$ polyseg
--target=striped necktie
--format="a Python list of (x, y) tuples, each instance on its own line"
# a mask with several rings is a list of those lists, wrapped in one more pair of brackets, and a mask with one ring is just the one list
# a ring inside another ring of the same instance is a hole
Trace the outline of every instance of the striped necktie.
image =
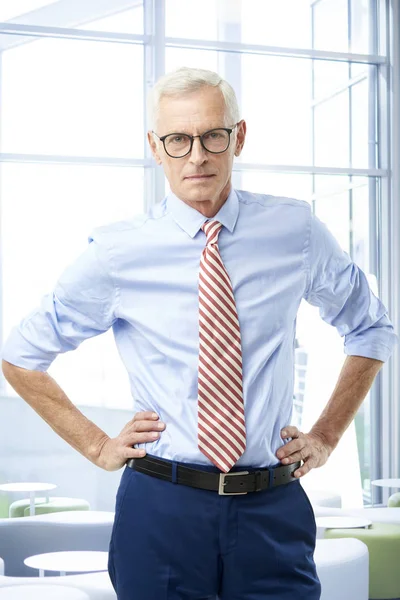
[(201, 226), (207, 238), (200, 262), (199, 283), (199, 351), (198, 386), (198, 448), (221, 470), (226, 473), (232, 468), (246, 448), (246, 438), (242, 381), (242, 361), (240, 327), (231, 282), (220, 255), (218, 245), (218, 236), (223, 225), (217, 221), (207, 221)]

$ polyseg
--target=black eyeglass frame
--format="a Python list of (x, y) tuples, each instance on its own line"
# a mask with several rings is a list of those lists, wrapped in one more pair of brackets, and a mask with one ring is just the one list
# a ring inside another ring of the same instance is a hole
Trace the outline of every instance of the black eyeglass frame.
[[(152, 132), (163, 144), (164, 149), (167, 155), (173, 158), (182, 158), (186, 156), (191, 153), (194, 141), (194, 139), (198, 137), (202, 146), (204, 150), (213, 154), (220, 154), (226, 152), (230, 146), (231, 136), (232, 131), (238, 126), (239, 122), (238, 122), (231, 128), (218, 127), (207, 131), (200, 135), (193, 136), (185, 133), (179, 132), (173, 132), (160, 137), (153, 129)], [(218, 131), (223, 130), (229, 134), (228, 146), (224, 150), (216, 152), (210, 150), (205, 146), (202, 137), (214, 131)], [(188, 151), (184, 154), (180, 156), (174, 156), (168, 153), (165, 144), (165, 139), (172, 135), (179, 135), (188, 137), (190, 140), (190, 146)]]

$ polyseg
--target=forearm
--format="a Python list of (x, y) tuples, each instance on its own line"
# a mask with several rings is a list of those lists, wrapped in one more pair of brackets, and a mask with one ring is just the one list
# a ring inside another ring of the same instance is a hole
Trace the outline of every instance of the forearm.
[(310, 432), (318, 434), (328, 443), (332, 450), (336, 447), (343, 434), (354, 418), (359, 408), (372, 385), (377, 374), (384, 363), (378, 360), (357, 356), (348, 356), (345, 361), (339, 376), (336, 386), (327, 404), (316, 423), (315, 423)]
[(17, 393), (49, 424), (52, 429), (74, 448), (96, 465), (103, 445), (108, 438), (107, 434), (82, 414), (70, 400), (58, 384), (48, 373), (44, 372), (24, 369), (2, 360), (2, 369), (6, 379)]

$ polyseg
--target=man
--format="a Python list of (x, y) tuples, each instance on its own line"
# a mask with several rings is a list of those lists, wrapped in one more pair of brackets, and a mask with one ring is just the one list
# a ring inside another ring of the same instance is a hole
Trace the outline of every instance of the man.
[[(111, 471), (125, 466), (116, 500), (116, 516), (110, 545), (109, 572), (119, 600), (238, 600), (263, 599), (318, 600), (321, 592), (313, 558), (316, 530), (312, 508), (298, 478), (325, 463), (355, 415), (382, 364), (388, 359), (397, 339), (383, 305), (373, 294), (362, 271), (354, 264), (305, 201), (233, 190), (231, 180), (233, 158), (240, 155), (245, 141), (246, 123), (240, 117), (233, 89), (214, 72), (184, 68), (160, 78), (152, 92), (153, 128), (147, 134), (154, 158), (163, 167), (172, 191), (145, 215), (95, 229), (85, 252), (62, 274), (53, 293), (12, 332), (3, 349), (3, 371), (10, 384), (66, 441), (97, 465)], [(73, 349), (85, 339), (111, 328), (130, 377), (137, 414), (113, 440), (85, 418), (45, 371), (58, 353)], [(320, 418), (307, 434), (290, 425), (293, 394), (293, 352), (297, 311), (302, 298), (320, 307), (322, 317), (345, 337), (346, 359), (336, 387)]]

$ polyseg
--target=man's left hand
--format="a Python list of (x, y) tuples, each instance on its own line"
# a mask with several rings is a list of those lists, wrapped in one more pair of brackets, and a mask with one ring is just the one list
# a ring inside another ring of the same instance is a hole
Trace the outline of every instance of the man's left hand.
[(313, 468), (320, 467), (326, 463), (333, 449), (321, 435), (314, 432), (304, 433), (300, 431), (294, 426), (286, 426), (281, 431), (282, 438), (292, 438), (292, 440), (283, 446), (277, 451), (276, 455), (283, 465), (291, 464), (301, 460), (305, 463), (292, 474), (297, 478), (303, 476)]

